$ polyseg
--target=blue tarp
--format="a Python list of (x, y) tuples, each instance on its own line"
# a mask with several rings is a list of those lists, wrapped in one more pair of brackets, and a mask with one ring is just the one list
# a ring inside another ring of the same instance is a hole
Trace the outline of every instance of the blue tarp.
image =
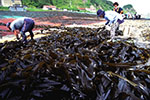
[(19, 18), (23, 16), (12, 16), (0, 15), (0, 19), (7, 18)]

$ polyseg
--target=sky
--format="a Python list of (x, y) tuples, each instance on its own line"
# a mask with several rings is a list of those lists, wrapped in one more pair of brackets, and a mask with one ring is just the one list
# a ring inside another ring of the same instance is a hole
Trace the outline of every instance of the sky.
[(114, 2), (118, 2), (120, 7), (122, 7), (127, 4), (132, 4), (132, 5), (136, 10), (138, 14), (144, 14), (145, 15), (150, 14), (150, 0), (108, 0)]

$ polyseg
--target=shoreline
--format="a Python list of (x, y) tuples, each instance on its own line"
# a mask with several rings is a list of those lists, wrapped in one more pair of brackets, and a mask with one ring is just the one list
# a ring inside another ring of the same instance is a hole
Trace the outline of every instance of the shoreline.
[[(124, 23), (120, 25), (120, 30), (124, 31), (125, 36), (123, 37), (125, 38), (129, 37), (134, 38), (136, 38), (140, 40), (141, 42), (142, 40), (140, 39), (142, 34), (145, 34), (144, 31), (147, 31), (149, 27), (150, 23), (150, 20), (125, 20), (125, 22)], [(96, 28), (104, 26), (105, 21), (100, 21), (102, 22), (97, 22), (88, 24), (84, 24), (80, 25), (73, 23), (75, 24), (73, 24), (62, 26), (60, 25), (55, 27), (71, 27), (69, 28), (79, 27)], [(0, 43), (2, 43), (6, 41), (9, 41), (16, 40), (14, 35), (5, 35), (7, 36), (3, 36), (0, 40)], [(41, 30), (43, 29), (38, 29), (40, 30), (35, 30), (33, 31), (35, 35), (34, 39), (35, 37), (35, 39), (38, 38), (45, 36), (45, 35), (41, 33)], [(48, 29), (53, 29), (52, 27)], [(26, 34), (29, 35), (29, 33)], [(41, 34), (36, 34), (39, 33)]]
[[(63, 12), (51, 11), (53, 12), (41, 12), (37, 13), (29, 12), (11, 12), (11, 14), (6, 11), (5, 10), (3, 14), (0, 10), (0, 14), (7, 15), (11, 15), (12, 13), (12, 16), (16, 14), (16, 16), (20, 16), (29, 17), (33, 18), (35, 21), (37, 27), (38, 25), (38, 28), (34, 28), (34, 34), (39, 33), (40, 33), (41, 30), (44, 30), (43, 26), (62, 27), (73, 27), (71, 28), (78, 27), (83, 27), (96, 28), (101, 27), (104, 25), (105, 21), (104, 19), (98, 20), (96, 16), (97, 15), (91, 14), (81, 13)], [(125, 21), (124, 23), (120, 25), (120, 30), (124, 31), (125, 36), (128, 37), (133, 37), (140, 39), (142, 34), (150, 34), (149, 29), (150, 24), (150, 20), (149, 19), (145, 19), (141, 18), (143, 19), (125, 19)], [(14, 35), (9, 35), (11, 36), (3, 36), (0, 40), (0, 42), (9, 41), (14, 40), (15, 39)], [(0, 19), (0, 23), (5, 23), (5, 24), (10, 21), (12, 21), (15, 19), (13, 18), (8, 18), (6, 19)], [(0, 29), (8, 30), (6, 27), (2, 26), (0, 26)], [(44, 36), (41, 34), (40, 36), (39, 34), (34, 36), (36, 37), (34, 38), (39, 37), (37, 38)]]

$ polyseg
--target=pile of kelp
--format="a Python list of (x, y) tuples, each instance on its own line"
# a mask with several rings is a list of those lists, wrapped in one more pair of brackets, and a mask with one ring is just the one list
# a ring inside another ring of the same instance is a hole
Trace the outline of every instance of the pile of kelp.
[(0, 100), (62, 100), (150, 100), (150, 68), (149, 64), (150, 50), (145, 49), (136, 47), (130, 39), (116, 39), (112, 41), (108, 41), (110, 38), (110, 34), (108, 30), (100, 29), (99, 33), (95, 27), (95, 29), (85, 28), (61, 28), (62, 31), (57, 30), (44, 33), (42, 33), (48, 35), (34, 41), (29, 41), (26, 45), (16, 41), (1, 43), (0, 46)]

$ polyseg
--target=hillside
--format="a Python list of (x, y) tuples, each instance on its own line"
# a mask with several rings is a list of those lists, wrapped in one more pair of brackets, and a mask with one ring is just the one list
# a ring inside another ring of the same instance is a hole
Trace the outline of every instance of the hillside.
[(126, 5), (124, 5), (123, 8), (126, 12), (131, 12), (129, 13), (135, 14), (136, 12), (136, 11), (132, 5), (130, 4)]
[[(106, 10), (104, 11), (113, 9), (113, 2), (108, 0), (21, 0), (23, 5), (25, 5), (29, 7), (30, 8), (42, 8), (44, 4), (45, 5), (53, 5), (57, 7), (59, 9), (77, 10), (79, 10), (79, 8), (83, 8), (82, 9), (86, 8), (90, 8), (92, 4), (92, 8), (93, 6), (95, 10), (96, 7), (96, 10), (101, 9)], [(123, 5), (124, 13), (125, 13), (129, 12), (135, 14), (136, 12), (136, 11), (131, 4), (129, 4), (124, 6)], [(4, 5), (1, 6), (8, 5), (8, 3), (6, 1), (6, 0), (5, 1)], [(20, 0), (13, 0), (14, 2), (18, 2)], [(5, 8), (0, 8), (0, 10), (2, 10)], [(0, 0), (1, 3), (2, 0)]]
[(105, 10), (109, 10), (113, 8), (112, 4), (114, 4), (110, 1), (106, 0), (22, 0), (23, 5), (25, 5), (29, 7), (31, 7), (42, 8), (44, 4), (45, 5), (53, 5), (57, 7), (58, 8), (62, 9), (66, 8), (64, 9), (78, 10), (78, 8), (88, 8), (92, 5), (97, 9), (101, 8)]

